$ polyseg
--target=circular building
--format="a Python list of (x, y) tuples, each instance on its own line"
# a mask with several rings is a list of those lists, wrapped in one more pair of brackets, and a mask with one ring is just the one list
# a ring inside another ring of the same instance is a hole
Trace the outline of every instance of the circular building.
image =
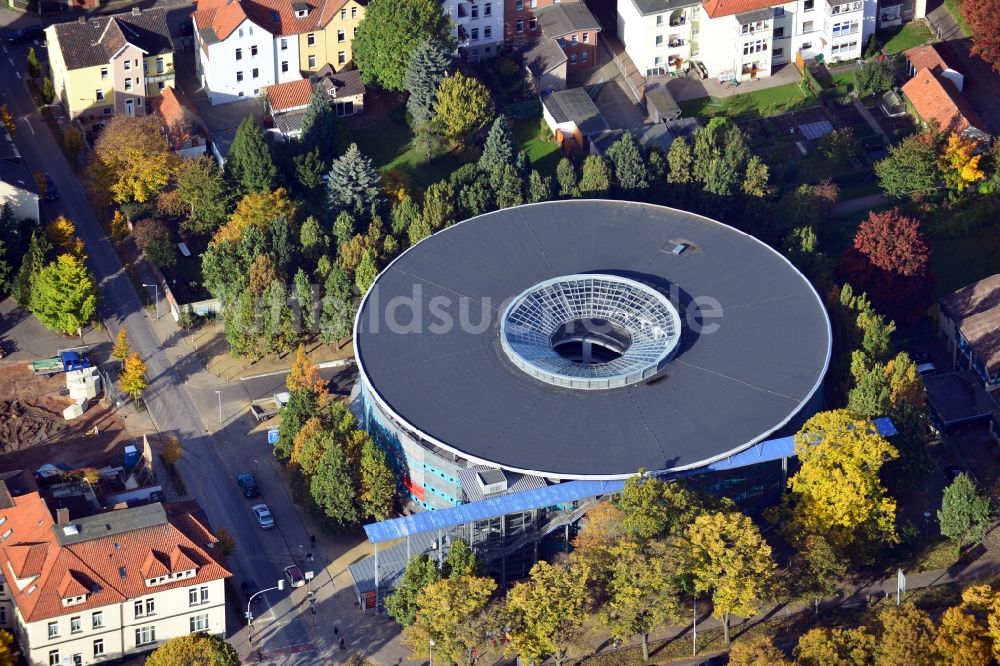
[[(639, 470), (692, 470), (733, 455), (798, 423), (815, 410), (831, 350), (830, 324), (820, 296), (791, 263), (761, 241), (720, 223), (691, 213), (647, 204), (589, 200), (549, 202), (506, 209), (470, 219), (430, 236), (402, 254), (381, 273), (361, 303), (354, 328), (364, 423), (390, 452), (414, 501), (432, 508), (488, 496), (490, 481), (527, 487), (554, 479), (623, 479)], [(469, 470), (477, 470), (479, 488), (471, 488)]]

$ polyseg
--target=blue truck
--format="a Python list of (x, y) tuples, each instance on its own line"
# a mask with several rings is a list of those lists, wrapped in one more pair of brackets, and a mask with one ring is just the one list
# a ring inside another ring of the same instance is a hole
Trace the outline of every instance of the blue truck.
[(49, 375), (92, 367), (92, 363), (84, 356), (77, 351), (69, 350), (59, 352), (57, 356), (51, 358), (32, 361), (30, 367), (34, 375)]

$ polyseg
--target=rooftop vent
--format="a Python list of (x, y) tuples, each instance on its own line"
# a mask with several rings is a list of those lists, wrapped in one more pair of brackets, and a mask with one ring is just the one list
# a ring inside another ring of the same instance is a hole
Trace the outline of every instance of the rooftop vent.
[(79, 534), (80, 532), (79, 526), (74, 524), (70, 524), (63, 527), (63, 531), (64, 535), (70, 536)]
[(133, 7), (131, 13), (134, 16), (139, 16), (141, 13), (141, 8), (139, 7)]
[(486, 470), (477, 470), (476, 475), (477, 479), (484, 495), (489, 495), (499, 493), (507, 490), (508, 486), (508, 481), (502, 470), (488, 469)]
[(121, 579), (125, 579), (126, 577), (126, 569), (124, 566), (120, 566), (118, 572), (119, 570), (119, 575)]
[(688, 245), (684, 243), (680, 243), (673, 246), (672, 253), (675, 255), (681, 255), (688, 247)]
[(94, 18), (91, 22), (92, 27), (96, 29), (100, 29), (100, 21)]

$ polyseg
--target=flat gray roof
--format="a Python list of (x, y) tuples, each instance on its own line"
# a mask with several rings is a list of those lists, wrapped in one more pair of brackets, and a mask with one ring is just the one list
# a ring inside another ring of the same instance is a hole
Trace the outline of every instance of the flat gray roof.
[(632, 0), (634, 5), (642, 15), (651, 15), (682, 8), (691, 7), (700, 4), (700, 0)]
[(550, 93), (541, 97), (542, 104), (549, 112), (557, 123), (573, 122), (584, 136), (592, 136), (610, 130), (609, 125), (585, 89), (578, 87)]
[(582, 0), (572, 2), (561, 2), (537, 9), (534, 13), (538, 19), (544, 33), (550, 37), (557, 38), (571, 33), (583, 31), (599, 31), (601, 26)]
[[(745, 449), (788, 423), (815, 394), (827, 369), (831, 340), (829, 322), (821, 300), (807, 280), (784, 258), (763, 243), (726, 225), (686, 212), (652, 205), (615, 201), (583, 200), (551, 202), (508, 209), (473, 218), (430, 236), (402, 254), (383, 271), (358, 310), (355, 340), (359, 374), (382, 409), (432, 443), (474, 462), (554, 478), (607, 478), (628, 476), (641, 467), (657, 470), (696, 468)], [(509, 301), (527, 288), (550, 278), (579, 273), (613, 274), (639, 281), (668, 295), (685, 322), (676, 356), (656, 378), (619, 389), (587, 391), (558, 387), (535, 380), (512, 364), (500, 347), (499, 320)], [(681, 242), (688, 247), (680, 255), (671, 252)], [(709, 317), (716, 302), (722, 316)]]
[[(153, 526), (167, 523), (167, 516), (161, 504), (157, 503), (137, 507), (107, 512), (72, 521), (67, 525), (55, 525), (53, 529), (60, 544), (64, 546), (113, 535), (121, 534)], [(73, 528), (69, 532), (65, 531), (67, 527)]]

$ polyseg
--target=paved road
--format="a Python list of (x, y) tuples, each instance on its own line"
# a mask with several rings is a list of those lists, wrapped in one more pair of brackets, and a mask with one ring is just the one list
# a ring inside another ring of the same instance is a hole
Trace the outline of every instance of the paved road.
[[(147, 362), (150, 385), (146, 398), (148, 412), (159, 431), (178, 434), (186, 450), (180, 468), (190, 493), (200, 501), (214, 528), (225, 527), (237, 535), (239, 545), (232, 561), (237, 585), (246, 576), (252, 576), (262, 588), (275, 584), (283, 567), (300, 555), (298, 544), (309, 539), (283, 488), (279, 493), (277, 476), (264, 481), (264, 499), (269, 502), (281, 529), (265, 532), (258, 529), (249, 510), (249, 502), (238, 493), (233, 477), (238, 470), (253, 464), (231, 436), (217, 441), (203, 428), (201, 417), (183, 383), (193, 372), (194, 359), (184, 359), (173, 344), (163, 347), (146, 312), (87, 201), (81, 187), (53, 137), (35, 110), (18, 74), (28, 46), (17, 48), (5, 47), (0, 60), (0, 103), (7, 103), (17, 122), (16, 142), (29, 169), (48, 171), (61, 193), (61, 200), (44, 205), (47, 217), (65, 214), (73, 220), (86, 247), (89, 268), (95, 273), (101, 292), (100, 316), (113, 336), (122, 325), (128, 330), (131, 345)], [(313, 640), (299, 612), (306, 604), (304, 589), (266, 594), (271, 611), (262, 622), (264, 650), (272, 652)], [(288, 663), (319, 663), (315, 653), (308, 652), (281, 658)], [(260, 467), (263, 474), (270, 468)]]

